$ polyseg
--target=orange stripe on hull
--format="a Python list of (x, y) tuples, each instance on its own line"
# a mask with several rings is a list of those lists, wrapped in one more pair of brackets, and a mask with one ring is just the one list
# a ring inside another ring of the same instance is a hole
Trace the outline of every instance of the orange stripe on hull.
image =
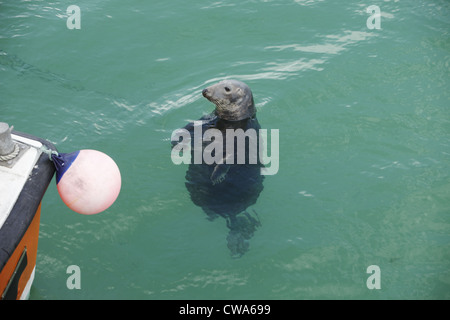
[(40, 203), (38, 209), (32, 221), (22, 239), (4, 267), (0, 274), (0, 299), (12, 276), (22, 254), (25, 248), (27, 249), (27, 264), (19, 280), (16, 299), (20, 299), (30, 277), (36, 264), (36, 260), (38, 243), (40, 220), (41, 205)]

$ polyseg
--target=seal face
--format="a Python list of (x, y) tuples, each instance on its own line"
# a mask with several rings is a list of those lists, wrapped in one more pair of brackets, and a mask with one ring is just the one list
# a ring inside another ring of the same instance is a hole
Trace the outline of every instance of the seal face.
[(253, 117), (256, 113), (256, 109), (254, 105), (253, 95), (249, 87), (245, 83), (235, 80), (224, 80), (207, 88), (202, 91), (203, 96), (216, 105), (216, 114), (222, 119), (230, 121), (237, 121)]
[[(183, 128), (191, 134), (191, 163), (186, 173), (186, 187), (194, 204), (202, 208), (211, 221), (219, 216), (226, 218), (227, 226), (230, 230), (227, 239), (227, 244), (233, 257), (240, 257), (249, 249), (248, 241), (260, 223), (256, 213), (256, 218), (246, 211), (248, 207), (255, 204), (263, 188), (263, 181), (264, 177), (261, 173), (262, 164), (259, 160), (255, 163), (246, 162), (242, 164), (237, 161), (236, 142), (235, 144), (234, 161), (229, 164), (227, 160), (231, 155), (224, 144), (223, 150), (216, 150), (224, 160), (211, 164), (203, 163), (197, 164), (193, 163), (195, 148), (195, 125), (192, 121)], [(241, 130), (245, 132), (250, 129), (256, 132), (258, 142), (260, 125), (256, 117), (256, 111), (251, 90), (245, 83), (235, 80), (224, 80), (207, 88), (202, 91), (203, 96), (216, 105), (212, 113), (201, 118), (202, 133), (211, 128), (218, 130), (225, 136), (227, 130)], [(203, 152), (213, 142), (203, 141), (201, 147)], [(245, 145), (245, 159), (249, 157), (249, 145)], [(175, 146), (179, 142), (173, 142)]]

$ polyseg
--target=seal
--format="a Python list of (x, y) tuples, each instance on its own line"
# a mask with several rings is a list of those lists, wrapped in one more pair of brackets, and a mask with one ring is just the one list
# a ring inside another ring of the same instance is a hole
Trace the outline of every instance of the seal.
[[(194, 204), (202, 208), (211, 221), (219, 216), (224, 217), (230, 230), (227, 239), (227, 244), (233, 257), (241, 257), (249, 248), (248, 240), (252, 237), (255, 230), (261, 225), (257, 213), (253, 211), (256, 217), (252, 216), (246, 209), (255, 204), (263, 188), (263, 182), (264, 176), (260, 174), (263, 165), (259, 159), (255, 162), (248, 161), (249, 155), (249, 144), (245, 144), (245, 160), (243, 164), (237, 161), (237, 143), (235, 143), (233, 153), (223, 145), (221, 162), (211, 164), (191, 162), (186, 173), (186, 187)], [(259, 131), (261, 127), (256, 117), (256, 111), (252, 91), (245, 83), (235, 80), (225, 80), (206, 88), (202, 91), (202, 95), (215, 105), (215, 110), (211, 113), (200, 118), (203, 131), (211, 129), (215, 129), (223, 133), (230, 129), (246, 132), (251, 129), (255, 131), (257, 135), (255, 140), (259, 143)], [(195, 134), (194, 121), (184, 127), (192, 136)], [(201, 148), (204, 150), (214, 142), (202, 140)], [(191, 155), (193, 160), (195, 151), (194, 138), (191, 142)], [(174, 146), (178, 142), (172, 142)]]
[(202, 92), (203, 96), (216, 105), (216, 109), (215, 112), (219, 118), (229, 121), (238, 121), (254, 117), (256, 113), (256, 109), (254, 103), (253, 95), (249, 87), (245, 83), (235, 80), (224, 80), (203, 90)]

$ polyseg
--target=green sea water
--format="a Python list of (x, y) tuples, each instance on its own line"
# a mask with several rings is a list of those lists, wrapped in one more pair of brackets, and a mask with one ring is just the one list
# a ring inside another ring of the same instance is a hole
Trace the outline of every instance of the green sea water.
[[(0, 0), (0, 119), (17, 129), (52, 141), (61, 153), (91, 148), (107, 153), (117, 162), (122, 174), (122, 191), (115, 204), (103, 213), (87, 217), (69, 210), (60, 199), (53, 180), (43, 200), (36, 275), (29, 299), (450, 299), (450, 2), (446, 0), (336, 1), (327, 0), (171, 1), (120, 1), (116, 0), (32, 1)], [(184, 184), (187, 165), (174, 165), (170, 157), (170, 138), (173, 131), (213, 110), (213, 105), (201, 96), (202, 89), (226, 77), (245, 81), (253, 90), (259, 122), (264, 129), (279, 129), (279, 173), (265, 178), (264, 189), (252, 209), (258, 213), (262, 224), (250, 241), (250, 250), (239, 259), (232, 258), (226, 244), (227, 228), (224, 218), (209, 221), (203, 211), (192, 203)], [(81, 289), (68, 289), (68, 266), (80, 266)], [(68, 29), (67, 22), (74, 13), (65, 11), (71, 4), (80, 7), (80, 29)], [(380, 7), (381, 17), (372, 17), (367, 8), (372, 5)], [(367, 280), (373, 275), (380, 288), (368, 289)], [(371, 265), (379, 266), (380, 273), (366, 272)]]

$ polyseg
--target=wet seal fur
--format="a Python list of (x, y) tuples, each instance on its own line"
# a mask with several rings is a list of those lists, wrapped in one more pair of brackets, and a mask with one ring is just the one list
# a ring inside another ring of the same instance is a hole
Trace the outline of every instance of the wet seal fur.
[[(191, 139), (191, 163), (186, 173), (186, 187), (194, 204), (202, 208), (211, 221), (219, 215), (226, 219), (227, 225), (230, 230), (227, 239), (227, 244), (233, 257), (240, 257), (248, 250), (249, 246), (248, 240), (252, 237), (257, 227), (261, 225), (255, 210), (253, 216), (246, 210), (250, 206), (255, 204), (263, 188), (264, 177), (260, 172), (263, 165), (258, 158), (257, 164), (249, 164), (248, 157), (249, 142), (245, 146), (246, 160), (244, 164), (238, 164), (237, 160), (236, 143), (233, 164), (227, 164), (225, 159), (231, 156), (226, 153), (226, 147), (223, 148), (223, 160), (220, 164), (193, 163), (194, 153), (194, 139)], [(260, 125), (256, 117), (256, 110), (251, 90), (245, 83), (235, 80), (224, 80), (207, 88), (202, 91), (203, 96), (215, 104), (215, 110), (210, 114), (202, 117), (202, 132), (212, 128), (219, 129), (224, 136), (227, 129), (240, 129), (244, 130), (253, 129), (257, 132), (257, 141), (259, 141), (259, 133)], [(192, 122), (184, 127), (193, 137), (194, 133), (194, 123)], [(202, 141), (202, 152), (210, 142)], [(174, 146), (178, 142), (172, 142)]]
[(224, 80), (203, 90), (202, 92), (203, 96), (216, 105), (216, 109), (215, 112), (220, 119), (228, 121), (238, 121), (254, 117), (256, 114), (256, 109), (254, 105), (253, 95), (249, 87), (245, 83), (234, 80)]

